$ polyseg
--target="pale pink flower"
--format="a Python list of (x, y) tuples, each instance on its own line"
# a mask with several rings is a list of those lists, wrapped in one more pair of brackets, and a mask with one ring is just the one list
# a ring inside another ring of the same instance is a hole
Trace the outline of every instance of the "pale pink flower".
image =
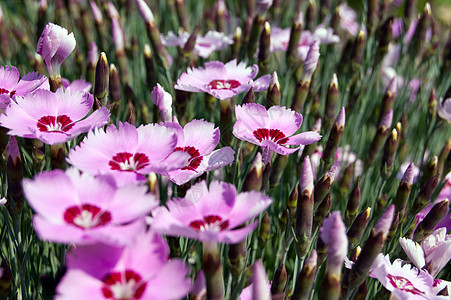
[(59, 243), (66, 243), (87, 244), (102, 241), (107, 243), (122, 244), (130, 243), (137, 234), (145, 230), (144, 217), (159, 204), (153, 195), (147, 193), (147, 187), (143, 185), (130, 185), (119, 188), (111, 176), (94, 177), (87, 173), (80, 174), (77, 169), (71, 168), (65, 172), (61, 170), (55, 170), (41, 173), (35, 176), (33, 180), (25, 179), (23, 185), (24, 191), (29, 204), (36, 213), (33, 219), (34, 228), (41, 239)]
[[(235, 108), (235, 112), (237, 120), (233, 128), (233, 134), (240, 139), (263, 147), (282, 155), (287, 155), (293, 153), (298, 150), (300, 145), (307, 145), (318, 141), (322, 137), (316, 132), (310, 131), (294, 134), (300, 128), (303, 119), (302, 115), (292, 110), (282, 106), (272, 106), (267, 110), (263, 105), (255, 103), (249, 103), (241, 106), (237, 105)], [(294, 148), (289, 148), (285, 145), (297, 145), (298, 147)]]
[(69, 56), (74, 49), (76, 44), (75, 38), (73, 33), (68, 34), (68, 30), (60, 26), (52, 23), (48, 23), (45, 27), (38, 41), (37, 48), (37, 53), (41, 55), (43, 59), (51, 78), (60, 74), (60, 66), (65, 59)]
[(258, 73), (258, 66), (247, 67), (244, 62), (237, 63), (236, 59), (225, 64), (219, 61), (205, 62), (205, 68), (191, 68), (181, 75), (176, 84), (175, 89), (191, 92), (205, 92), (221, 100), (227, 99), (247, 91), (253, 86), (256, 93), (268, 89), (271, 78), (269, 74), (263, 76), (254, 81), (253, 80)]
[(377, 279), (383, 286), (401, 300), (430, 299), (450, 299), (446, 297), (436, 296), (437, 292), (434, 288), (435, 283), (433, 278), (430, 274), (423, 270), (420, 270), (408, 264), (404, 264), (403, 260), (397, 259), (392, 263), (390, 261), (389, 255), (385, 255), (379, 254), (372, 266), (372, 271), (370, 276)]
[(399, 241), (406, 254), (415, 266), (422, 268), (428, 265), (427, 269), (435, 278), (438, 274), (448, 262), (451, 258), (451, 235), (447, 235), (445, 226), (435, 230), (435, 231), (419, 244), (407, 238), (400, 238)]
[(4, 110), (14, 96), (23, 96), (34, 91), (38, 88), (45, 82), (47, 78), (37, 72), (28, 73), (20, 79), (20, 75), (19, 72), (15, 66), (0, 66), (0, 110)]
[[(340, 41), (339, 37), (333, 33), (333, 29), (320, 25), (315, 29), (314, 34), (306, 30), (302, 31), (300, 39), (298, 46), (298, 56), (304, 61), (306, 58), (311, 45), (316, 39), (318, 44), (334, 44)], [(271, 52), (286, 51), (288, 48), (290, 36), (291, 29), (287, 28), (271, 27), (271, 39), (270, 50)]]
[(185, 198), (179, 199), (174, 199), (166, 203), (168, 208), (160, 207), (153, 211), (153, 218), (149, 220), (152, 229), (162, 234), (174, 236), (182, 236), (206, 242), (237, 243), (241, 241), (258, 225), (256, 221), (247, 226), (243, 226), (246, 222), (251, 220), (263, 211), (272, 203), (272, 199), (255, 191), (246, 192), (237, 194), (235, 186), (231, 184), (223, 182), (213, 181), (208, 189), (206, 181), (202, 181), (192, 186), (187, 192)]
[(120, 248), (100, 243), (76, 248), (67, 257), (68, 270), (57, 288), (56, 300), (83, 299), (101, 300), (114, 299), (124, 299), (143, 300), (147, 299), (170, 300), (183, 298), (189, 291), (191, 283), (187, 277), (189, 270), (185, 263), (178, 259), (169, 259), (169, 248), (162, 236), (150, 231), (145, 234), (140, 235), (135, 244)]
[(81, 134), (105, 125), (108, 123), (110, 116), (108, 109), (104, 108), (100, 108), (87, 117), (86, 117), (93, 105), (93, 97), (89, 97), (87, 93), (73, 90), (68, 87), (65, 91), (61, 88), (55, 93), (45, 90), (37, 90), (32, 94), (28, 94), (22, 97), (16, 96), (15, 101), (12, 101), (6, 109), (5, 114), (0, 116), (0, 125), (11, 130), (7, 134), (30, 138), (36, 138), (47, 144), (54, 144), (63, 143), (71, 140)]
[[(194, 48), (194, 53), (204, 58), (208, 58), (213, 52), (222, 50), (229, 46), (229, 45), (233, 44), (233, 39), (221, 32), (213, 31), (209, 31), (204, 35), (197, 35), (196, 42)], [(162, 44), (166, 46), (173, 47), (178, 46), (183, 48), (191, 35), (188, 32), (184, 31), (179, 31), (178, 35), (176, 35), (171, 31), (169, 31), (167, 36), (162, 36)]]
[(160, 173), (164, 173), (168, 171), (178, 169), (184, 166), (191, 155), (181, 152), (174, 152), (177, 142), (177, 135), (162, 125), (154, 124), (142, 125), (138, 128), (128, 123), (119, 123), (119, 126), (110, 125), (106, 130), (100, 129), (89, 133), (82, 143), (74, 149), (71, 150), (68, 156), (68, 161), (81, 170), (95, 174), (113, 174), (120, 184), (127, 183), (131, 181), (142, 180), (151, 172)]
[(214, 123), (207, 122), (203, 120), (192, 120), (182, 128), (178, 123), (172, 122), (166, 122), (164, 125), (174, 131), (177, 135), (177, 145), (174, 151), (181, 151), (189, 154), (190, 158), (186, 165), (180, 169), (168, 172), (168, 176), (170, 180), (178, 185), (180, 185), (200, 176), (204, 173), (210, 171), (220, 168), (233, 162), (235, 151), (230, 147), (225, 147), (214, 151), (219, 142), (220, 136), (219, 128), (215, 128)]

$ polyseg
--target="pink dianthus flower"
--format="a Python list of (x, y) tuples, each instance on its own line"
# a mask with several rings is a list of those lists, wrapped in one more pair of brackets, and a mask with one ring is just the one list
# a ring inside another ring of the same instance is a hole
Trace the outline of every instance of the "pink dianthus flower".
[(189, 153), (179, 152), (174, 152), (177, 144), (177, 135), (162, 125), (154, 124), (142, 125), (138, 128), (128, 123), (119, 123), (119, 126), (111, 125), (105, 130), (101, 129), (89, 133), (82, 143), (74, 149), (71, 150), (68, 156), (68, 161), (81, 170), (95, 174), (112, 174), (122, 184), (138, 180), (144, 180), (146, 175), (151, 172), (162, 173), (184, 167), (187, 161), (190, 157)]
[(190, 68), (187, 72), (182, 74), (175, 85), (175, 89), (191, 92), (205, 92), (221, 100), (227, 99), (247, 91), (253, 86), (256, 93), (268, 89), (271, 78), (269, 74), (263, 76), (254, 81), (253, 80), (258, 73), (258, 66), (247, 67), (244, 62), (238, 63), (235, 59), (225, 64), (219, 61), (205, 62), (205, 68)]
[(147, 193), (147, 188), (143, 185), (130, 185), (119, 188), (111, 176), (94, 177), (87, 173), (80, 174), (77, 169), (71, 168), (65, 172), (61, 170), (57, 170), (41, 173), (32, 180), (25, 179), (23, 186), (27, 200), (36, 213), (33, 219), (34, 227), (40, 238), (49, 241), (60, 243), (90, 244), (99, 241), (123, 245), (131, 242), (137, 234), (145, 230), (144, 217), (154, 208), (158, 206), (158, 202), (153, 195)]
[[(302, 115), (292, 110), (282, 106), (271, 106), (268, 110), (262, 105), (255, 103), (250, 103), (235, 107), (235, 112), (237, 120), (233, 128), (233, 134), (240, 139), (263, 147), (282, 155), (287, 155), (293, 153), (298, 150), (300, 145), (307, 145), (318, 141), (321, 137), (317, 132), (309, 131), (293, 135), (300, 127), (303, 119)], [(285, 145), (297, 145), (298, 147), (294, 148), (289, 148)]]
[(145, 234), (140, 235), (135, 244), (121, 248), (99, 243), (94, 245), (89, 245), (77, 248), (67, 257), (68, 270), (57, 288), (56, 300), (73, 299), (90, 299), (94, 300), (113, 299), (130, 299), (137, 300), (154, 299), (165, 300), (180, 299), (188, 293), (191, 283), (187, 277), (189, 269), (180, 259), (169, 259), (169, 247), (161, 236), (151, 231)]
[(247, 226), (239, 227), (255, 217), (263, 211), (272, 203), (272, 199), (255, 191), (246, 192), (237, 194), (236, 188), (231, 184), (223, 182), (213, 181), (208, 188), (206, 182), (203, 181), (192, 186), (187, 192), (185, 198), (172, 200), (167, 202), (167, 208), (163, 207), (158, 207), (153, 213), (153, 218), (149, 220), (152, 229), (162, 234), (174, 236), (182, 236), (206, 242), (237, 243), (241, 241), (257, 226), (257, 221)]
[(93, 105), (93, 97), (82, 91), (78, 91), (67, 88), (65, 91), (61, 88), (55, 93), (45, 90), (38, 90), (33, 93), (15, 97), (15, 101), (11, 101), (6, 109), (5, 114), (0, 116), (0, 125), (11, 130), (7, 134), (28, 138), (36, 138), (47, 144), (53, 145), (69, 141), (81, 134), (91, 130), (106, 125), (111, 117), (107, 108), (100, 108), (87, 117), (86, 117)]

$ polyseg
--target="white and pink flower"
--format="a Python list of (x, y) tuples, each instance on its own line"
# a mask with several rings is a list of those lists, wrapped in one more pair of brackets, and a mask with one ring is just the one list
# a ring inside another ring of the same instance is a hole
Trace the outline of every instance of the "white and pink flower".
[(249, 225), (242, 227), (246, 222), (251, 220), (271, 205), (273, 199), (254, 191), (241, 193), (237, 194), (236, 187), (229, 183), (213, 181), (208, 188), (206, 182), (202, 181), (192, 186), (187, 192), (185, 198), (172, 200), (167, 202), (167, 208), (163, 207), (159, 207), (153, 211), (153, 218), (149, 219), (150, 224), (152, 229), (162, 234), (173, 236), (183, 236), (205, 242), (237, 243), (241, 241), (257, 226), (257, 222), (254, 222)]
[[(237, 138), (263, 147), (282, 155), (287, 155), (293, 153), (299, 149), (299, 145), (307, 145), (318, 141), (322, 137), (316, 132), (310, 131), (294, 134), (300, 128), (303, 119), (302, 115), (290, 109), (280, 106), (271, 106), (268, 110), (262, 105), (255, 103), (249, 103), (241, 106), (237, 105), (235, 109), (236, 118), (237, 120), (233, 128), (233, 133)], [(296, 145), (296, 148), (288, 148), (287, 145)]]
[(57, 288), (56, 300), (81, 299), (103, 300), (108, 299), (132, 299), (136, 300), (155, 299), (167, 300), (180, 299), (188, 293), (192, 282), (187, 277), (189, 270), (185, 263), (178, 259), (169, 259), (169, 248), (162, 236), (150, 231), (140, 235), (135, 244), (120, 248), (100, 243), (76, 248), (67, 257), (68, 270)]
[[(209, 31), (204, 35), (197, 35), (195, 44), (194, 49), (194, 53), (204, 58), (208, 58), (213, 52), (225, 49), (229, 45), (233, 44), (233, 39), (221, 32), (213, 31)], [(173, 47), (178, 46), (183, 48), (190, 36), (189, 32), (183, 31), (179, 31), (178, 35), (176, 35), (171, 31), (169, 31), (167, 36), (162, 36), (162, 44), (166, 46)]]
[(147, 193), (146, 186), (130, 185), (119, 188), (111, 176), (94, 177), (87, 173), (80, 174), (79, 170), (72, 168), (65, 172), (61, 170), (55, 170), (38, 174), (33, 180), (25, 179), (23, 185), (24, 191), (29, 204), (36, 213), (33, 219), (34, 228), (41, 239), (58, 243), (90, 244), (99, 241), (107, 243), (123, 245), (132, 242), (136, 235), (145, 230), (145, 224), (144, 217), (154, 208), (158, 206), (158, 202), (153, 195)]
[(434, 279), (428, 272), (421, 270), (404, 263), (401, 259), (396, 259), (392, 264), (388, 255), (379, 254), (372, 266), (372, 271), (370, 276), (377, 279), (380, 283), (398, 299), (406, 300), (425, 299), (449, 299), (449, 296), (437, 296), (438, 291), (437, 287), (437, 283)]
[(416, 267), (421, 268), (426, 267), (427, 269), (433, 277), (436, 277), (438, 274), (445, 266), (451, 258), (451, 235), (447, 233), (446, 227), (441, 227), (435, 231), (419, 244), (410, 239), (404, 238), (399, 239), (400, 244), (409, 258)]
[(175, 89), (191, 92), (205, 92), (221, 100), (227, 99), (247, 91), (253, 86), (255, 92), (259, 92), (268, 89), (271, 78), (269, 74), (263, 76), (254, 81), (253, 80), (258, 73), (258, 66), (247, 67), (245, 63), (233, 60), (225, 64), (219, 61), (213, 61), (205, 63), (205, 68), (191, 68), (181, 75), (176, 84)]
[(55, 93), (45, 90), (38, 90), (33, 93), (15, 97), (15, 101), (12, 101), (6, 109), (5, 114), (0, 116), (0, 125), (11, 130), (7, 134), (28, 138), (36, 138), (47, 144), (54, 144), (63, 143), (72, 140), (81, 134), (105, 125), (108, 123), (110, 116), (108, 109), (102, 107), (86, 117), (93, 105), (93, 97), (82, 91), (78, 91), (67, 88), (65, 91), (61, 88)]
[(89, 133), (82, 143), (74, 149), (71, 150), (68, 156), (68, 161), (81, 170), (95, 174), (112, 174), (120, 184), (142, 180), (151, 172), (160, 173), (164, 173), (184, 167), (187, 161), (191, 156), (189, 154), (180, 151), (174, 152), (177, 144), (177, 135), (162, 125), (154, 124), (142, 125), (138, 128), (128, 123), (119, 123), (118, 127), (111, 125), (105, 130), (101, 129)]

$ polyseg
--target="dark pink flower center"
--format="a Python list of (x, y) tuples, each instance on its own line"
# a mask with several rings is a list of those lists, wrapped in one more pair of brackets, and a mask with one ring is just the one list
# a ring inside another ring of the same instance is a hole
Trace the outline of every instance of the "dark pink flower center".
[(253, 133), (254, 137), (260, 142), (263, 140), (271, 140), (276, 143), (280, 145), (284, 144), (288, 142), (288, 138), (287, 137), (286, 138), (284, 133), (277, 129), (272, 129), (262, 128), (255, 130)]
[(125, 272), (116, 272), (107, 274), (102, 281), (104, 284), (102, 290), (104, 297), (108, 299), (119, 300), (129, 300), (140, 299), (144, 292), (146, 287), (146, 283), (142, 281), (142, 277), (134, 271), (130, 270), (125, 270)]
[(236, 88), (240, 86), (241, 85), (240, 82), (239, 82), (235, 80), (226, 80), (216, 79), (218, 80), (213, 80), (207, 85), (209, 85), (211, 89), (217, 89), (221, 90), (224, 89), (231, 90)]
[(137, 153), (133, 154), (126, 152), (122, 152), (116, 154), (109, 163), (112, 170), (127, 171), (131, 171), (131, 172), (142, 169), (148, 165), (149, 165), (149, 158), (145, 154), (141, 153)]
[(54, 116), (45, 116), (40, 118), (37, 123), (37, 126), (41, 132), (58, 132), (62, 133), (66, 132), (71, 129), (74, 125), (74, 122), (66, 115), (61, 115), (56, 117)]
[(388, 273), (387, 277), (394, 288), (411, 293), (417, 295), (423, 294), (421, 291), (416, 288), (415, 287), (409, 280), (404, 277), (400, 276), (394, 276)]
[(216, 215), (211, 215), (203, 217), (203, 220), (198, 220), (192, 221), (189, 225), (189, 226), (198, 231), (203, 231), (207, 229), (210, 230), (222, 231), (226, 229), (229, 225), (229, 223), (227, 220), (223, 221), (222, 218)]
[(81, 206), (73, 206), (67, 209), (64, 214), (64, 219), (67, 223), (72, 224), (80, 228), (84, 229), (88, 229), (103, 226), (107, 224), (111, 221), (111, 214), (107, 211), (103, 211), (98, 207), (94, 205), (88, 204), (84, 204)]
[(180, 151), (185, 152), (191, 155), (188, 166), (183, 167), (182, 170), (190, 170), (195, 171), (199, 166), (203, 159), (203, 155), (201, 157), (199, 151), (195, 148), (191, 146), (186, 146), (184, 147), (177, 147), (174, 149), (174, 153), (176, 151)]
[(9, 94), (10, 98), (11, 97), (17, 92), (15, 91), (13, 91), (9, 92), (9, 90), (2, 88), (0, 88), (0, 95), (3, 94)]

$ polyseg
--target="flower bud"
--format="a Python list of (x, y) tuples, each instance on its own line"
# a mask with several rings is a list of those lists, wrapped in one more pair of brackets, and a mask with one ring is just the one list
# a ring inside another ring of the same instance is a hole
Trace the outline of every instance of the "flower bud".
[(348, 226), (351, 225), (357, 215), (360, 203), (361, 192), (360, 189), (360, 178), (358, 178), (356, 183), (349, 197), (345, 213), (345, 221)]
[(271, 52), (270, 53), (271, 35), (271, 30), (270, 23), (266, 21), (264, 24), (263, 30), (260, 36), (259, 50), (258, 55), (258, 60), (260, 69), (263, 74), (267, 73), (268, 69), (269, 60)]
[(175, 0), (176, 11), (180, 26), (186, 31), (189, 31), (189, 27), (188, 20), (186, 12), (187, 10), (186, 11), (185, 1), (183, 0)]
[(379, 64), (382, 60), (388, 51), (389, 45), (392, 39), (392, 26), (394, 18), (392, 15), (391, 17), (389, 17), (379, 29), (379, 35), (378, 33), (379, 41), (378, 48), (377, 48), (375, 60), (374, 60), (376, 64)]
[(334, 183), (337, 170), (337, 167), (333, 166), (331, 170), (327, 172), (319, 179), (315, 185), (314, 190), (314, 209), (316, 210), (326, 196), (329, 192), (332, 184)]
[(334, 118), (336, 115), (336, 110), (339, 98), (338, 82), (336, 74), (334, 73), (328, 87), (326, 98), (326, 101), (324, 109), (324, 118), (325, 122), (324, 129), (326, 132), (329, 131), (333, 123)]
[(243, 36), (241, 27), (237, 26), (235, 30), (233, 36), (233, 43), (231, 49), (231, 55), (230, 59), (232, 60), (234, 59), (238, 59), (243, 42)]
[(257, 153), (250, 167), (244, 180), (243, 186), (242, 190), (245, 191), (252, 191), (250, 190), (260, 191), (262, 183), (262, 178), (263, 170), (264, 166), (262, 162), (262, 157), (260, 152), (257, 152)]
[(313, 217), (313, 229), (314, 231), (321, 225), (323, 220), (329, 215), (332, 204), (331, 198), (331, 194), (329, 192), (318, 207)]
[(310, 240), (312, 227), (313, 215), (313, 173), (309, 157), (307, 156), (304, 161), (300, 178), (300, 182), (298, 200), (296, 214), (295, 232), (298, 243), (297, 252), (299, 257), (305, 257), (308, 250), (308, 246), (310, 245)]
[(422, 210), (428, 203), (429, 203), (433, 193), (435, 190), (438, 184), (439, 178), (439, 174), (437, 174), (427, 181), (421, 188), (419, 193), (415, 199), (413, 205), (411, 209), (408, 213), (411, 214), (411, 213), (415, 214)]
[(359, 68), (361, 64), (364, 51), (365, 48), (366, 36), (364, 31), (360, 30), (355, 40), (352, 51), (351, 56), (351, 58), (352, 68), (354, 72)]
[(277, 72), (273, 72), (267, 95), (266, 102), (266, 107), (268, 110), (271, 106), (278, 105), (280, 106), (281, 95), (280, 92), (280, 84), (278, 80)]
[(355, 219), (351, 226), (347, 232), (350, 248), (354, 247), (360, 240), (362, 234), (369, 222), (371, 214), (371, 209), (369, 206), (368, 208), (360, 213)]
[(313, 250), (310, 255), (310, 257), (306, 260), (302, 269), (297, 277), (296, 282), (295, 288), (291, 299), (296, 300), (306, 300), (310, 299), (310, 295), (315, 278), (316, 271), (317, 267), (317, 254), (316, 250)]
[(414, 233), (413, 240), (417, 242), (420, 242), (432, 233), (437, 225), (443, 218), (446, 214), (449, 208), (449, 201), (450, 200), (446, 199), (434, 205), (430, 211), (422, 221), (418, 225)]
[(161, 85), (157, 83), (157, 84), (152, 91), (151, 96), (153, 104), (157, 107), (159, 112), (160, 118), (163, 122), (171, 122), (172, 120), (172, 96), (167, 92), (164, 89)]
[(271, 171), (269, 179), (270, 185), (272, 187), (278, 186), (280, 182), (280, 179), (287, 165), (289, 159), (288, 155), (277, 155), (275, 159), (273, 165), (272, 163)]
[(153, 51), (156, 55), (157, 61), (156, 59), (157, 64), (161, 66), (162, 68), (167, 69), (169, 65), (168, 55), (166, 50), (161, 41), (160, 31), (158, 29), (155, 23), (154, 17), (152, 12), (144, 0), (136, 0), (137, 7), (140, 14), (145, 23), (146, 27), (147, 34), (151, 43)]
[(302, 29), (302, 12), (300, 12), (297, 16), (292, 25), (290, 33), (290, 37), (288, 46), (286, 54), (287, 65), (294, 65), (298, 59), (298, 47), (301, 35)]
[(265, 17), (260, 15), (256, 15), (253, 21), (247, 46), (247, 55), (249, 59), (253, 58), (257, 50), (258, 44), (259, 39), (264, 26), (265, 21)]
[(396, 129), (393, 129), (385, 145), (381, 164), (381, 174), (385, 181), (389, 176), (390, 176), (393, 169), (394, 161), (397, 149), (399, 143), (398, 132)]
[(335, 159), (335, 155), (343, 134), (345, 123), (345, 111), (344, 107), (342, 107), (334, 123), (324, 150), (323, 155), (321, 159), (324, 164), (324, 169), (329, 169), (333, 163)]
[(403, 176), (399, 185), (396, 196), (394, 202), (393, 202), (396, 208), (396, 212), (400, 213), (400, 216), (402, 220), (404, 216), (404, 212), (410, 194), (413, 182), (414, 173), (414, 169), (415, 167), (413, 163), (410, 163)]
[(365, 167), (367, 168), (373, 164), (376, 160), (382, 147), (384, 144), (390, 131), (389, 130), (391, 126), (393, 117), (393, 109), (390, 109), (381, 120), (379, 123), (378, 128), (370, 146), (367, 157), (365, 161)]
[(260, 248), (264, 248), (264, 247), (269, 240), (270, 239), (271, 229), (271, 221), (268, 212), (266, 211), (263, 215), (260, 226), (259, 235), (258, 234), (259, 240), (259, 246)]
[(120, 105), (121, 97), (121, 87), (120, 80), (117, 68), (114, 64), (110, 64), (109, 75), (109, 98), (111, 103), (115, 103), (115, 107), (119, 105)]
[(103, 101), (102, 101), (106, 96), (108, 91), (109, 83), (109, 70), (107, 58), (105, 53), (103, 52), (102, 52), (96, 66), (95, 80), (94, 95), (96, 98), (103, 102), (104, 103), (101, 104), (105, 105), (107, 100)]
[(348, 250), (348, 240), (346, 234), (346, 228), (343, 222), (339, 211), (337, 211), (324, 221), (320, 231), (321, 238), (327, 246), (327, 265), (325, 276), (323, 280), (322, 288), (319, 294), (319, 299), (339, 299), (340, 293), (341, 269)]
[(7, 193), (8, 201), (6, 205), (11, 215), (19, 216), (22, 210), (24, 203), (24, 197), (22, 187), (23, 172), (22, 167), (22, 162), (18, 145), (15, 137), (11, 136), (10, 140), (6, 148), (8, 154), (7, 155), (6, 171), (8, 188)]
[(286, 265), (282, 263), (279, 267), (274, 273), (274, 275), (271, 286), (271, 295), (276, 296), (282, 295), (282, 299), (284, 292), (285, 286), (287, 282), (287, 272), (285, 266)]
[(438, 158), (437, 169), (437, 173), (441, 176), (448, 173), (449, 171), (449, 169), (445, 168), (445, 161), (451, 150), (451, 139), (448, 139), (442, 148)]
[(96, 65), (99, 59), (98, 50), (97, 46), (95, 42), (91, 42), (88, 53), (87, 75), (86, 73), (87, 81), (90, 82), (94, 87), (95, 81), (95, 75)]
[(316, 2), (313, 0), (309, 0), (308, 5), (306, 11), (306, 30), (312, 31), (315, 29), (316, 25), (316, 14), (317, 16)]
[(311, 44), (304, 63), (302, 77), (301, 77), (303, 81), (310, 81), (318, 65), (320, 54), (319, 50), (320, 50), (319, 44), (319, 40), (314, 40)]

